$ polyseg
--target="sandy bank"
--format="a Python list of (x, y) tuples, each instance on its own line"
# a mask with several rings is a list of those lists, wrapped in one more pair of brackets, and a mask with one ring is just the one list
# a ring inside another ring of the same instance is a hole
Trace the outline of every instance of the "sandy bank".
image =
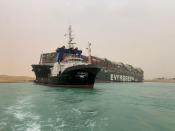
[(4, 75), (0, 75), (0, 83), (18, 83), (27, 82), (31, 82), (35, 79), (33, 77), (23, 76), (12, 76)]
[(167, 83), (175, 83), (175, 80), (171, 79), (163, 80), (159, 80), (156, 79), (152, 80), (144, 80), (144, 82), (154, 82)]

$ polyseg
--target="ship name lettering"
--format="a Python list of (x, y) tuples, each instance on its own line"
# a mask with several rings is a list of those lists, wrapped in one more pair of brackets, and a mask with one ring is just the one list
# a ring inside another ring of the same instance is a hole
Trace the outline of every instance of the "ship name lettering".
[(134, 77), (132, 76), (118, 75), (114, 74), (110, 74), (110, 80), (113, 81), (118, 81), (116, 80), (121, 81), (125, 82), (123, 81), (128, 82), (134, 81)]
[(113, 74), (110, 74), (110, 80), (113, 81)]

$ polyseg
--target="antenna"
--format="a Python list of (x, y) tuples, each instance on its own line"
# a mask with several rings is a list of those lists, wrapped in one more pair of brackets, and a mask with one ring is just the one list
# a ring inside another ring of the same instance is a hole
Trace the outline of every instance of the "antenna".
[[(72, 43), (73, 39), (74, 39), (72, 35), (72, 27), (73, 26), (69, 25), (68, 32), (69, 39), (68, 42), (69, 48), (74, 48), (74, 44), (75, 44), (77, 43)], [(66, 33), (66, 35), (67, 35), (67, 34)]]
[(92, 62), (91, 57), (91, 44), (92, 43), (88, 42), (88, 49), (87, 47), (88, 53), (88, 61), (91, 65)]

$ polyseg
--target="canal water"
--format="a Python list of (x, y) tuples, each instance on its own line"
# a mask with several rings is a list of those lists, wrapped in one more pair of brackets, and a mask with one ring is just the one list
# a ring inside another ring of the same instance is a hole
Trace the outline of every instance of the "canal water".
[(96, 83), (94, 89), (87, 89), (59, 88), (36, 85), (32, 83), (13, 83), (9, 84), (0, 84), (0, 131), (175, 131), (175, 84), (155, 83)]

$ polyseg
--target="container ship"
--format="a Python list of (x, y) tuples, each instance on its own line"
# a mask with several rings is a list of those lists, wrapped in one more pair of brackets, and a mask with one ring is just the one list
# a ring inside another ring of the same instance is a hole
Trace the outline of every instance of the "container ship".
[(73, 41), (71, 26), (69, 26), (68, 33), (69, 38), (68, 45), (68, 49), (64, 46), (57, 48), (55, 52), (47, 53), (43, 53), (41, 54), (39, 64), (33, 64), (32, 67), (32, 71), (34, 71), (36, 78), (34, 83), (52, 85), (56, 86), (77, 87), (82, 87), (93, 88), (95, 80), (97, 82), (142, 82), (144, 77), (144, 73), (142, 69), (138, 68), (134, 68), (132, 65), (126, 64), (120, 63), (122, 62), (117, 63), (109, 60), (105, 58), (101, 58), (94, 56), (91, 55), (91, 43), (88, 43), (88, 56), (83, 55), (81, 50), (74, 46), (76, 43), (71, 42)]

